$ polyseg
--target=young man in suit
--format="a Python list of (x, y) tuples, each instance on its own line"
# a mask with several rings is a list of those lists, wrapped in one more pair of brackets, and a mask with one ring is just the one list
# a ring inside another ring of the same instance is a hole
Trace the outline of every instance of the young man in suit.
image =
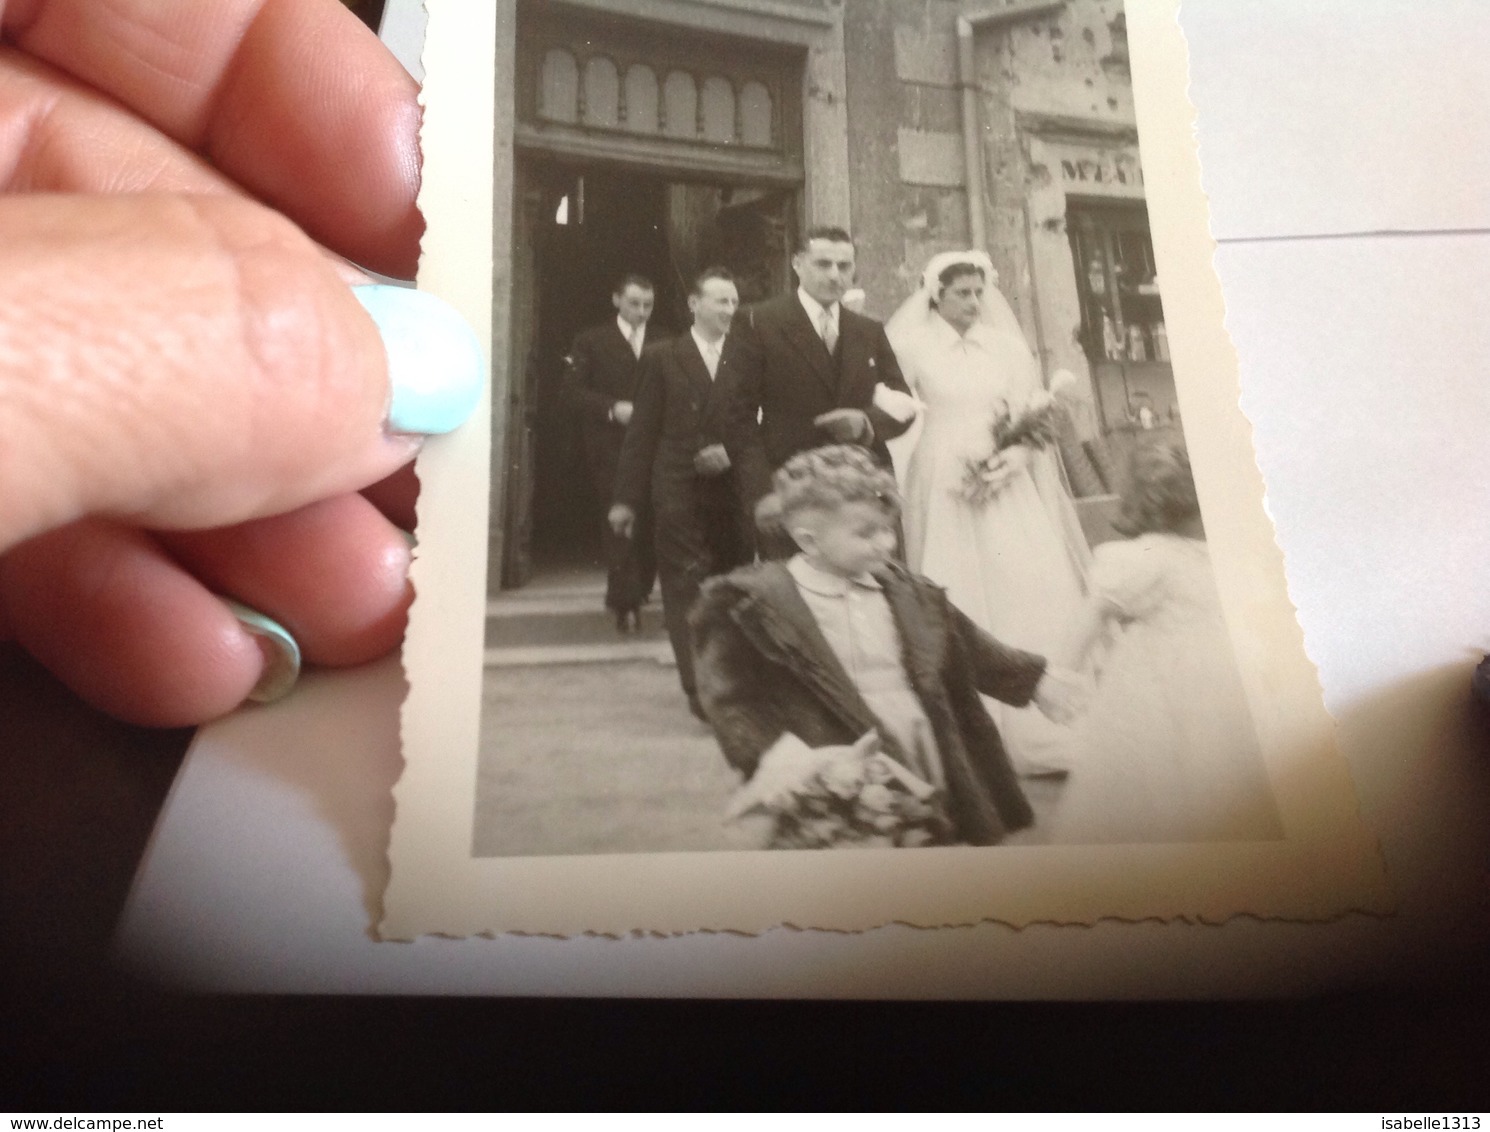
[[(614, 495), (621, 450), (632, 409), (655, 298), (654, 284), (643, 275), (629, 274), (618, 282), (612, 296), (617, 316), (578, 333), (566, 361), (564, 384), (566, 399), (580, 422), (582, 446), (597, 496), (607, 507)], [(637, 522), (642, 535), (635, 539), (620, 538), (606, 521), (602, 534), (607, 570), (605, 606), (616, 615), (618, 632), (629, 633), (638, 628), (639, 607), (651, 591), (655, 574), (650, 529), (650, 509), (641, 509)]]
[(687, 619), (705, 578), (732, 570), (753, 558), (751, 538), (723, 439), (725, 415), (736, 358), (733, 336), (729, 332), (739, 299), (731, 273), (718, 267), (704, 270), (695, 281), (688, 305), (694, 319), (690, 331), (645, 350), (633, 412), (622, 449), (610, 524), (620, 538), (639, 539), (637, 517), (650, 502), (664, 615), (684, 692), (694, 715), (704, 718), (697, 694)]
[(906, 432), (913, 418), (898, 419), (876, 406), (877, 385), (900, 394), (910, 393), (882, 325), (843, 306), (842, 299), (854, 281), (855, 251), (851, 235), (839, 227), (816, 227), (806, 232), (792, 261), (800, 284), (795, 291), (753, 306), (736, 321), (740, 355), (725, 445), (736, 465), (745, 504), (761, 527), (761, 556), (781, 559), (795, 553), (795, 546), (781, 529), (779, 510), (770, 489), (772, 473), (796, 453), (830, 443), (856, 444), (867, 449), (881, 467), (891, 467), (885, 441)]

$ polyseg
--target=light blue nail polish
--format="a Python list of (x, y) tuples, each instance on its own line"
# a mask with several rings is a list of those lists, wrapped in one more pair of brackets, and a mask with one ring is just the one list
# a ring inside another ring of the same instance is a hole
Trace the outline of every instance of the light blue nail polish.
[(246, 630), (266, 646), (264, 672), (248, 696), (249, 701), (264, 703), (273, 702), (288, 694), (297, 682), (301, 667), (301, 651), (293, 636), (277, 622), (252, 608), (230, 599), (223, 598), (224, 603)]
[(374, 284), (353, 287), (353, 293), (377, 324), (387, 354), (391, 396), (387, 425), (392, 432), (426, 434), (447, 433), (466, 421), (478, 403), (485, 378), (484, 352), (472, 329), (452, 306), (430, 293), (392, 285)]

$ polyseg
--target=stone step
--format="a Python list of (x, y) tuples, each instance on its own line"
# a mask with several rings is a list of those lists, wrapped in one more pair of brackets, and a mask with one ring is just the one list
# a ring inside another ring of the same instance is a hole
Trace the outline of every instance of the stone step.
[(623, 636), (616, 631), (614, 613), (604, 608), (604, 584), (602, 579), (565, 579), (558, 584), (539, 584), (504, 592), (488, 600), (485, 635), (487, 667), (646, 661), (671, 664), (672, 660), (659, 602), (655, 600), (642, 608), (640, 632)]
[(487, 599), (488, 616), (502, 616), (506, 614), (550, 609), (560, 611), (583, 608), (598, 609), (603, 607), (605, 590), (603, 581), (597, 582), (585, 580), (560, 584), (537, 584), (522, 588), (502, 591), (499, 595)]
[(567, 646), (642, 641), (663, 641), (666, 636), (660, 607), (654, 603), (643, 608), (640, 615), (640, 632), (621, 637), (616, 628), (614, 615), (609, 611), (589, 605), (573, 608), (540, 608), (532, 610), (505, 609), (495, 616), (489, 613), (486, 622), (485, 640), (487, 647)]
[(607, 644), (545, 645), (534, 646), (488, 647), (484, 653), (484, 668), (530, 667), (550, 665), (600, 664), (624, 662), (649, 661), (663, 667), (675, 667), (675, 660), (664, 636), (661, 640), (619, 639)]

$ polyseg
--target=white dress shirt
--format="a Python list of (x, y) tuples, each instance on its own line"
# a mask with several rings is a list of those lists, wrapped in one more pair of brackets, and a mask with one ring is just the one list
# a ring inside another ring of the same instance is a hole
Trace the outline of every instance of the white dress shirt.
[[(823, 332), (823, 319), (825, 312), (831, 331), (831, 340), (835, 345), (839, 335), (839, 324), (840, 304), (834, 303), (826, 308), (799, 286), (797, 296), (811, 323), (822, 338)], [(829, 341), (825, 339), (825, 347)]]
[(639, 358), (643, 347), (645, 343), (646, 323), (634, 327), (622, 317), (618, 315), (616, 321), (621, 333), (631, 346), (634, 354)]
[(724, 340), (724, 336), (711, 343), (701, 335), (696, 327), (692, 327), (690, 333), (702, 356), (712, 382), (716, 377)]

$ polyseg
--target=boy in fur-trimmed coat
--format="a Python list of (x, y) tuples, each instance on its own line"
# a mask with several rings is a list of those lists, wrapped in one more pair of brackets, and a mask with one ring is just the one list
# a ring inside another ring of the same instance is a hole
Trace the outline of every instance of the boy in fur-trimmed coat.
[(707, 583), (691, 618), (699, 696), (726, 758), (748, 780), (780, 751), (845, 747), (875, 731), (880, 751), (934, 789), (950, 828), (944, 840), (989, 846), (1034, 820), (980, 692), (1020, 707), (1032, 702), (1057, 722), (1070, 718), (1079, 697), (1078, 679), (1035, 655), (1001, 645), (950, 604), (943, 590), (892, 560), (898, 507), (894, 479), (859, 447), (833, 446), (797, 454), (776, 473), (774, 482), (788, 530), (801, 549), (796, 557), (736, 571)]

